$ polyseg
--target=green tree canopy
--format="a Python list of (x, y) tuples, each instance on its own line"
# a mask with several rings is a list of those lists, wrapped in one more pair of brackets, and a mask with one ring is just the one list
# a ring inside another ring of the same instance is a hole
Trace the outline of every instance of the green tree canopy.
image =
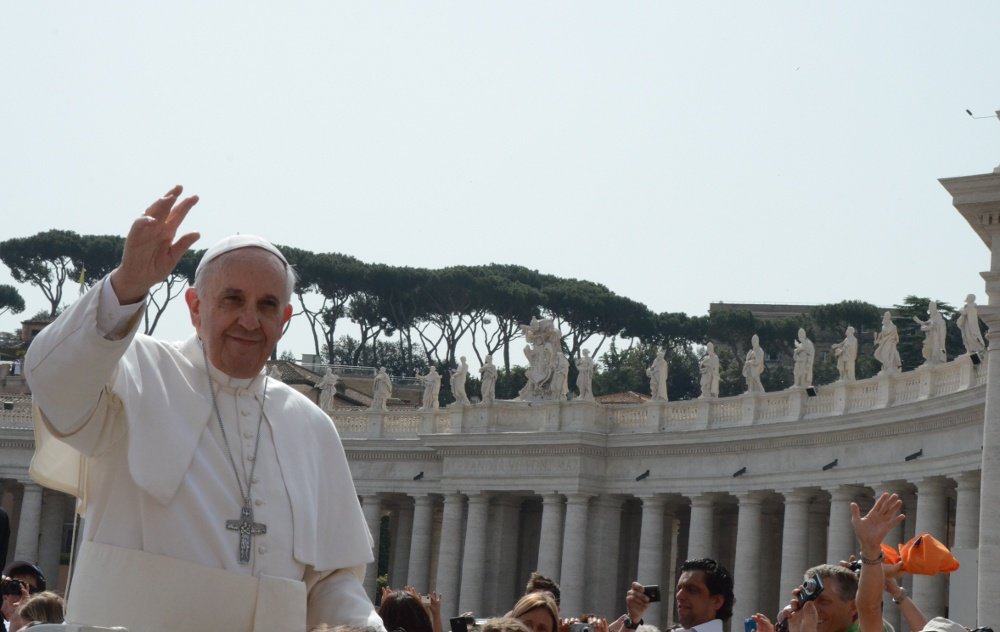
[(25, 308), (25, 303), (23, 298), (15, 287), (3, 283), (0, 287), (0, 315), (7, 313), (17, 314), (23, 312)]

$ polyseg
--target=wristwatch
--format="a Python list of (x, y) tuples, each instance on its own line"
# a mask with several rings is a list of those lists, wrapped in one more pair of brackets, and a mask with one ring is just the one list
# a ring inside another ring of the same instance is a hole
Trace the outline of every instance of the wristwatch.
[(641, 619), (637, 622), (633, 622), (630, 617), (626, 616), (624, 624), (625, 628), (634, 630), (638, 628), (639, 626), (643, 624), (643, 619)]

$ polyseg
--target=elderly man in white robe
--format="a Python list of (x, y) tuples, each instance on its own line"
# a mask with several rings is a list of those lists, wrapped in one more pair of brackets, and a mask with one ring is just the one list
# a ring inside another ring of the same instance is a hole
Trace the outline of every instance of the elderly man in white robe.
[(373, 560), (370, 536), (360, 508), (341, 442), (331, 420), (302, 395), (262, 372), (291, 314), (289, 300), (296, 276), (279, 250), (261, 238), (237, 234), (206, 251), (186, 298), (196, 335), (184, 343), (169, 344), (135, 333), (149, 289), (168, 275), (199, 234), (176, 234), (198, 197), (180, 198), (180, 185), (152, 204), (131, 226), (120, 265), (35, 338), (24, 364), (35, 402), (36, 450), (31, 472), (39, 483), (77, 495), (85, 519), (83, 539), (69, 596), (67, 621), (144, 630), (304, 630), (319, 623), (383, 626), (362, 586), (365, 566)]

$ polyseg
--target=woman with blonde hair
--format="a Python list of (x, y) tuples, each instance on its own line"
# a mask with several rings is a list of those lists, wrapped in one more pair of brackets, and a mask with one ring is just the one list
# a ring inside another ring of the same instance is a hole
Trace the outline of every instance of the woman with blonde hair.
[(510, 616), (522, 622), (533, 632), (559, 632), (559, 611), (555, 601), (549, 592), (535, 592), (524, 595), (513, 607)]
[(12, 632), (30, 627), (35, 624), (48, 623), (54, 623), (58, 624), (64, 622), (64, 600), (57, 594), (50, 591), (44, 591), (35, 594), (20, 603), (15, 614), (10, 620), (10, 628)]

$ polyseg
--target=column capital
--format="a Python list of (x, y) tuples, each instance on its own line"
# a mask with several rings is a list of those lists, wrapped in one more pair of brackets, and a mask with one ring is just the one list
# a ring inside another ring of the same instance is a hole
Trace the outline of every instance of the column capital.
[(692, 507), (697, 506), (704, 507), (709, 506), (713, 506), (718, 497), (718, 493), (714, 492), (702, 492), (700, 493), (692, 494), (688, 496)]
[(738, 501), (739, 507), (754, 505), (761, 505), (769, 495), (768, 491), (760, 490), (746, 490), (748, 491), (735, 492), (734, 494)]
[(473, 505), (488, 504), (492, 497), (492, 492), (470, 492), (465, 494), (468, 500), (469, 506)]
[(592, 499), (592, 504), (597, 507), (612, 509), (620, 509), (626, 500), (626, 496), (619, 494), (599, 494)]
[(916, 486), (918, 499), (921, 494), (925, 495), (941, 493), (946, 493), (950, 487), (948, 479), (940, 476), (933, 476), (929, 477), (917, 479), (913, 481)]
[(959, 490), (970, 490), (979, 488), (981, 485), (981, 470), (973, 470), (971, 471), (965, 471), (952, 476), (956, 483)]
[(419, 505), (432, 505), (434, 501), (434, 497), (430, 494), (418, 494), (416, 495), (410, 495), (414, 503), (415, 507)]
[(843, 485), (825, 486), (821, 489), (830, 493), (832, 501), (853, 501), (856, 497), (861, 495), (865, 492), (865, 488), (859, 485), (847, 484)]
[(809, 503), (817, 493), (817, 488), (792, 488), (790, 489), (781, 489), (775, 490), (784, 497), (785, 504), (802, 503)]
[(594, 497), (594, 494), (582, 492), (571, 492), (565, 494), (567, 505), (576, 505), (589, 503), (590, 499)]
[(654, 507), (656, 506), (661, 507), (665, 506), (666, 500), (664, 496), (653, 493), (655, 494), (641, 495), (637, 495), (636, 497), (641, 503), (643, 508)]

